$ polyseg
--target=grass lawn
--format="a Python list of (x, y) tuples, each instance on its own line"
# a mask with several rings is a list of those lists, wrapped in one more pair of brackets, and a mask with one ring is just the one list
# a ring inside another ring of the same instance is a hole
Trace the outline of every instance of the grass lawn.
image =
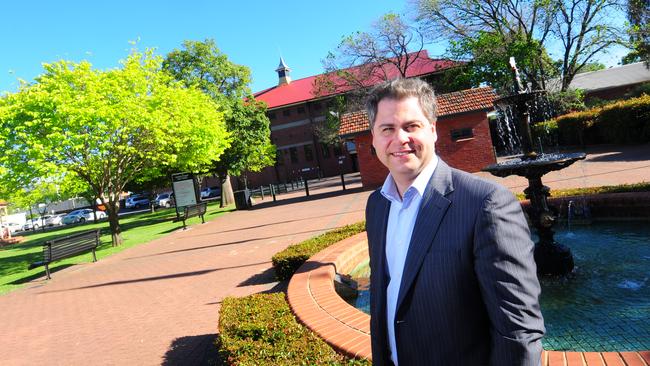
[[(96, 253), (98, 260), (131, 247), (154, 240), (182, 228), (182, 222), (171, 222), (176, 215), (174, 209), (160, 209), (153, 213), (145, 213), (128, 215), (121, 218), (120, 223), (122, 230), (123, 244), (117, 247), (112, 246), (108, 221), (91, 224), (68, 226), (42, 231), (24, 233), (24, 239), (21, 243), (0, 248), (0, 295), (21, 287), (26, 283), (36, 278), (45, 276), (45, 270), (43, 266), (31, 270), (27, 269), (30, 264), (42, 260), (42, 245), (48, 240), (78, 232), (97, 228), (101, 229), (100, 245)], [(50, 271), (55, 272), (60, 269), (71, 266), (77, 263), (86, 263), (92, 261), (92, 254), (88, 252), (74, 257), (60, 260), (50, 264)], [(208, 210), (205, 216), (206, 222), (226, 212), (234, 210), (234, 205), (226, 208), (219, 208), (219, 201), (208, 204)], [(202, 222), (198, 216), (187, 221), (188, 226)]]

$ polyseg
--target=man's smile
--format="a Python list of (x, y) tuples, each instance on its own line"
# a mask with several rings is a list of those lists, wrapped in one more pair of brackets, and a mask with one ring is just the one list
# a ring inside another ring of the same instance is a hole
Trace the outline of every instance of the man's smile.
[(396, 157), (406, 156), (407, 155), (413, 153), (415, 153), (415, 150), (406, 150), (404, 151), (394, 152), (390, 154)]

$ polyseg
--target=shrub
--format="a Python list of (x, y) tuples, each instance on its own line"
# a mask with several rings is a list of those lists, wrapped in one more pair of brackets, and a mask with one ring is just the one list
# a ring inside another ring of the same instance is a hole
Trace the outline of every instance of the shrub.
[(640, 97), (616, 102), (603, 107), (598, 118), (597, 128), (600, 137), (608, 142), (624, 144), (635, 143), (642, 143), (650, 141), (650, 95), (645, 94)]
[[(551, 197), (555, 198), (560, 197), (591, 195), (610, 193), (642, 192), (650, 192), (650, 183), (642, 182), (643, 183), (625, 184), (609, 186), (589, 187), (581, 188), (555, 189), (551, 190)], [(524, 193), (519, 193), (515, 196), (520, 200), (526, 199)]]
[(369, 361), (363, 360), (349, 359), (337, 353), (320, 338), (297, 322), (291, 311), (283, 293), (257, 294), (241, 298), (225, 298), (221, 306), (219, 322), (219, 334), (217, 342), (222, 359), (230, 365), (370, 365)]
[(272, 261), (276, 276), (280, 280), (286, 280), (290, 278), (300, 266), (312, 256), (332, 244), (365, 230), (365, 222), (360, 222), (355, 224), (345, 226), (299, 243), (288, 247), (284, 250), (275, 254), (272, 258)]
[(603, 143), (611, 143), (626, 144), (650, 142), (650, 95), (645, 94), (640, 97), (611, 103), (601, 107), (579, 112), (574, 112), (560, 116), (553, 120), (541, 123), (533, 128), (534, 133), (544, 139), (557, 137), (557, 143), (565, 145), (581, 145)]
[(590, 128), (592, 128), (598, 115), (599, 109), (590, 109), (592, 110), (578, 112), (574, 112), (558, 117), (556, 121), (558, 127), (559, 143), (566, 145), (574, 145), (578, 144), (584, 146), (586, 142), (585, 140), (585, 136)]

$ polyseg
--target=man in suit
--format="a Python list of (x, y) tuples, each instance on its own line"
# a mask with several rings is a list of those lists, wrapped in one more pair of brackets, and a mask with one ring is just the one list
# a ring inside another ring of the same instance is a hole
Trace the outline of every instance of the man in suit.
[(541, 339), (545, 331), (538, 301), (540, 289), (533, 257), (533, 245), (521, 207), (511, 192), (497, 184), (449, 167), (436, 156), (434, 146), (436, 139), (436, 103), (433, 91), (427, 83), (418, 79), (398, 79), (376, 86), (368, 95), (367, 108), (376, 156), (390, 171), (382, 188), (370, 195), (366, 210), (366, 226), (369, 246), (371, 273), (371, 332), (373, 365), (539, 365), (541, 358)]

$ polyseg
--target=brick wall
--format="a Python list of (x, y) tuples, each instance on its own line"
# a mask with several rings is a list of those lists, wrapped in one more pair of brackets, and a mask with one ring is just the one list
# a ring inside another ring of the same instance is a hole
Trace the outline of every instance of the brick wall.
[(355, 141), (357, 148), (359, 167), (363, 187), (368, 188), (375, 188), (382, 185), (388, 173), (388, 169), (382, 164), (372, 152), (372, 139), (369, 131), (355, 137)]
[[(439, 119), (437, 125), (438, 140), (436, 144), (436, 152), (446, 163), (455, 168), (469, 172), (475, 172), (479, 171), (484, 167), (496, 162), (493, 150), (492, 142), (486, 111), (478, 111), (480, 112), (467, 113)], [(462, 129), (464, 128), (471, 128), (473, 132), (473, 138), (464, 140), (453, 141), (451, 135), (451, 131), (455, 129)]]
[[(496, 162), (493, 151), (492, 143), (486, 111), (457, 115), (439, 119), (437, 125), (438, 140), (436, 144), (436, 151), (439, 157), (452, 167), (469, 172), (476, 172), (488, 165)], [(382, 185), (388, 173), (387, 169), (371, 152), (372, 140), (370, 131), (356, 136), (355, 141), (357, 145), (360, 171), (364, 188), (375, 188)], [(453, 142), (451, 135), (451, 129), (471, 128), (474, 134), (473, 138)]]

